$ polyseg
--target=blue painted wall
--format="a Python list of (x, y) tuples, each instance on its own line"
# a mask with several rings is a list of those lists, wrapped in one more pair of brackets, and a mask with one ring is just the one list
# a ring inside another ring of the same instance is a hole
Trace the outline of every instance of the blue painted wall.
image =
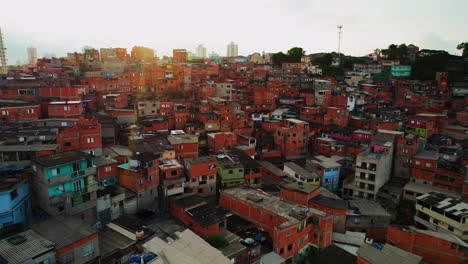
[[(14, 224), (21, 223), (25, 224), (31, 215), (31, 200), (30, 202), (31, 194), (28, 181), (29, 180), (25, 179), (23, 181), (10, 190), (6, 191), (0, 193), (0, 223), (2, 226)], [(18, 196), (11, 200), (11, 194), (16, 189)]]

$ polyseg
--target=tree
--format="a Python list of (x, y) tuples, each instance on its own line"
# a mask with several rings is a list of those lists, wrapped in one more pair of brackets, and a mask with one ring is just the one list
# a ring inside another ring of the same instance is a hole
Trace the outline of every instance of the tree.
[(294, 47), (290, 49), (289, 49), (286, 54), (282, 52), (279, 52), (272, 55), (272, 59), (274, 64), (276, 64), (280, 65), (280, 64), (289, 62), (290, 63), (297, 63), (301, 62), (301, 58), (305, 55), (305, 51), (302, 48), (298, 47)]
[(229, 243), (225, 237), (219, 234), (214, 234), (207, 237), (206, 237), (205, 241), (209, 243), (212, 246), (217, 249), (225, 247), (229, 245)]
[(462, 57), (451, 55), (447, 51), (441, 50), (435, 50), (423, 49), (418, 52), (417, 60), (413, 64), (413, 76), (418, 79), (425, 80), (434, 80), (436, 72), (441, 72), (446, 71), (446, 67), (449, 60), (456, 60)]
[(318, 65), (322, 68), (324, 67), (331, 66), (332, 63), (334, 58), (334, 53), (327, 53), (323, 54), (314, 58), (312, 62), (314, 63), (312, 64), (316, 64)]
[(462, 57), (467, 58), (468, 58), (468, 42), (462, 42), (464, 43), (460, 43), (457, 47), (458, 50), (463, 50), (462, 53)]
[(272, 59), (274, 64), (281, 64), (287, 62), (288, 62), (288, 57), (285, 53), (281, 52), (277, 52), (279, 53), (276, 53), (272, 55)]
[(355, 64), (359, 64), (366, 63), (371, 59), (366, 58), (354, 57), (344, 57), (342, 60), (342, 64), (341, 64), (344, 69), (353, 69), (353, 65)]
[(294, 63), (298, 63), (301, 62), (301, 58), (305, 55), (305, 51), (302, 48), (298, 47), (294, 47), (289, 50), (288, 50), (287, 54), (288, 58), (288, 62)]
[(397, 44), (390, 44), (387, 49), (382, 49), (381, 51), (382, 55), (386, 56), (387, 59), (394, 60), (399, 60), (402, 64), (406, 64), (408, 62), (407, 59), (407, 45), (405, 44), (395, 45)]

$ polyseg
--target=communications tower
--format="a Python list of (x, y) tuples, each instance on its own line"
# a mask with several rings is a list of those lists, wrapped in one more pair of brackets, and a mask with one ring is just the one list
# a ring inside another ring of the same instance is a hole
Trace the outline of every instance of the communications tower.
[(341, 39), (342, 29), (343, 25), (339, 25), (337, 26), (338, 30), (338, 36), (339, 34), (338, 44), (338, 54), (342, 53), (341, 52)]
[(7, 69), (6, 58), (6, 54), (5, 53), (6, 49), (4, 46), (3, 40), (3, 36), (0, 28), (0, 74), (7, 74), (8, 70)]

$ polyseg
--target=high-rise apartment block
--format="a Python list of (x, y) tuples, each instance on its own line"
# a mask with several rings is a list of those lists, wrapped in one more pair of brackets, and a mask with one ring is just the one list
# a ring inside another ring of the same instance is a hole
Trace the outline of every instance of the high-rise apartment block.
[(238, 45), (233, 42), (231, 42), (231, 43), (227, 45), (227, 57), (234, 57), (238, 56)]

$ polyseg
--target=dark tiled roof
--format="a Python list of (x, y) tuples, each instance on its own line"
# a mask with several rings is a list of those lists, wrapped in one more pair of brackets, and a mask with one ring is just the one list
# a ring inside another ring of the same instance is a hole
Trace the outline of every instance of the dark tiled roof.
[(208, 225), (214, 224), (221, 221), (225, 219), (230, 215), (230, 211), (220, 206), (213, 205), (209, 204), (206, 204), (189, 210), (188, 209), (187, 213), (192, 216), (193, 219), (199, 224), (205, 227), (210, 226)]
[(85, 222), (79, 218), (62, 216), (58, 216), (49, 219), (43, 222), (31, 226), (31, 229), (40, 235), (48, 240), (52, 241), (56, 245), (56, 249), (60, 249), (90, 236), (97, 232), (97, 231)]
[(27, 230), (27, 231), (11, 236), (0, 241), (0, 256), (8, 263), (14, 264), (18, 263), (26, 263), (31, 259), (36, 256), (38, 256), (54, 250), (54, 243), (46, 239), (37, 233), (32, 230)]
[(68, 151), (70, 152), (65, 152), (44, 156), (34, 158), (33, 160), (37, 163), (45, 167), (51, 167), (59, 165), (73, 162), (93, 157), (93, 155), (86, 153), (78, 151)]
[(339, 209), (346, 209), (348, 208), (348, 204), (347, 201), (341, 199), (337, 199), (330, 197), (322, 195), (318, 195), (310, 200), (310, 202), (311, 202), (325, 206), (330, 208)]
[(188, 208), (194, 205), (199, 204), (205, 202), (207, 202), (207, 198), (197, 195), (187, 195), (173, 200), (173, 203), (183, 208)]

